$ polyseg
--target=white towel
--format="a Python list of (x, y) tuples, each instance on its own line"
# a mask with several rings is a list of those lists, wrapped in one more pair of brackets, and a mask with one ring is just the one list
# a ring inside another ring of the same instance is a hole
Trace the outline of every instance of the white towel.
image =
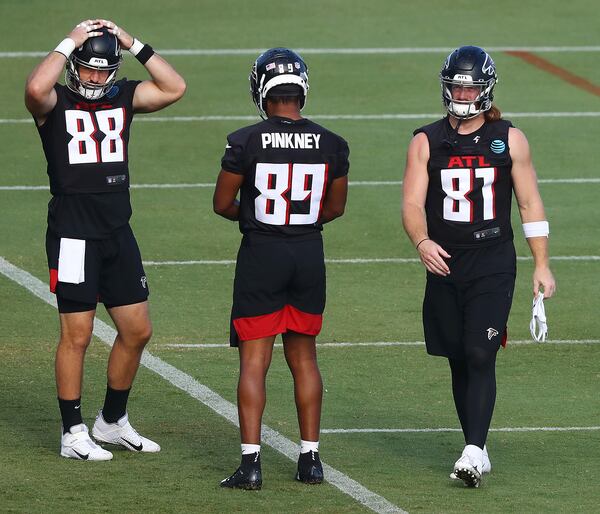
[(84, 272), (85, 264), (85, 240), (65, 238), (61, 238), (60, 243), (60, 247), (58, 267), (58, 281), (67, 283), (78, 284), (85, 281), (85, 276)]
[(534, 298), (532, 308), (532, 318), (530, 324), (530, 331), (534, 340), (538, 342), (545, 342), (548, 332), (547, 320), (543, 300), (544, 300), (544, 296), (543, 292), (539, 292), (537, 296)]

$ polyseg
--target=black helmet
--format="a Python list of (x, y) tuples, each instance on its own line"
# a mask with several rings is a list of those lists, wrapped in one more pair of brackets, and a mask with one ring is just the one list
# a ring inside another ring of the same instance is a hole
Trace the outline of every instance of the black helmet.
[(259, 111), (260, 116), (264, 118), (266, 114), (264, 101), (270, 92), (279, 96), (300, 96), (300, 110), (304, 107), (309, 87), (308, 82), (308, 69), (302, 58), (292, 50), (285, 48), (273, 48), (260, 55), (253, 64), (249, 79), (252, 98)]
[[(470, 119), (491, 108), (493, 99), (493, 89), (498, 80), (495, 65), (490, 55), (481, 48), (476, 46), (464, 46), (455, 50), (448, 56), (440, 73), (443, 103), (449, 114), (462, 119)], [(481, 89), (476, 99), (472, 101), (460, 101), (452, 99), (452, 86), (477, 86)]]
[[(121, 49), (117, 37), (109, 32), (106, 27), (101, 27), (102, 35), (88, 38), (82, 45), (72, 53), (67, 62), (65, 77), (66, 85), (73, 91), (90, 100), (95, 100), (104, 96), (112, 87), (116, 79), (116, 73), (122, 61)], [(105, 84), (98, 84), (82, 81), (79, 75), (79, 66), (110, 72)]]

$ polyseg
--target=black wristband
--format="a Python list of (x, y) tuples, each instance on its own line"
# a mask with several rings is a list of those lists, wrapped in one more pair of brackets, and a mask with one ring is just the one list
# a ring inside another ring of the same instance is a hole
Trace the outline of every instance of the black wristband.
[(136, 59), (143, 65), (145, 65), (148, 60), (153, 56), (155, 52), (151, 46), (147, 44), (144, 44), (144, 45), (140, 51), (135, 55)]
[(425, 241), (428, 240), (430, 240), (430, 238), (425, 238), (423, 239), (417, 244), (415, 248), (418, 250), (420, 244)]

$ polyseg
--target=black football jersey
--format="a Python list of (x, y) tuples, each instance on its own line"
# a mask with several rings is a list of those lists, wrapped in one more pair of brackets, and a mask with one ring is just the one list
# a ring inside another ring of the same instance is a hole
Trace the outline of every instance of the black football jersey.
[(292, 120), (285, 118), (273, 117), (254, 125), (240, 129), (227, 137), (227, 144), (221, 165), (223, 170), (244, 175), (244, 180), (240, 193), (240, 211), (239, 224), (241, 233), (260, 232), (276, 235), (293, 236), (319, 232), (323, 227), (318, 222), (328, 185), (335, 179), (347, 175), (349, 168), (349, 147), (344, 139), (308, 119)]
[(54, 85), (57, 96), (57, 103), (42, 126), (37, 126), (46, 158), (51, 191), (53, 198), (49, 204), (48, 223), (51, 230), (59, 236), (86, 238), (108, 237), (113, 230), (127, 223), (131, 215), (129, 196), (128, 146), (130, 126), (133, 116), (133, 95), (139, 82), (122, 79), (102, 98), (94, 101), (88, 100), (59, 84)]
[(511, 213), (512, 187), (511, 171), (512, 165), (508, 143), (508, 131), (512, 124), (505, 120), (486, 123), (475, 132), (463, 135), (454, 132), (447, 117), (436, 122), (418, 129), (414, 133), (424, 132), (428, 137), (430, 154), (428, 165), (429, 182), (426, 200), (426, 209), (428, 236), (442, 246), (450, 248), (472, 248), (495, 245), (513, 239), (510, 217)]

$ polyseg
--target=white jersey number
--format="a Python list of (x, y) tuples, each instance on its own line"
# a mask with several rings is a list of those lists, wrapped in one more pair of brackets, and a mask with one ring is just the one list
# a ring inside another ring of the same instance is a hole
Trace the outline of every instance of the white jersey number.
[[(255, 186), (261, 193), (255, 200), (255, 216), (258, 221), (271, 225), (304, 225), (317, 223), (321, 210), (321, 204), (326, 185), (327, 166), (323, 164), (292, 164), (258, 163), (256, 167), (255, 180)], [(311, 201), (308, 214), (298, 214), (290, 213), (290, 201)], [(285, 196), (289, 191), (289, 199)]]
[[(68, 145), (69, 164), (80, 164), (106, 162), (124, 162), (125, 151), (122, 136), (125, 117), (124, 108), (93, 112), (78, 110), (65, 110), (66, 130), (72, 137)], [(100, 144), (95, 137), (99, 130), (105, 135)]]
[(496, 169), (491, 166), (486, 168), (454, 168), (441, 170), (441, 186), (446, 194), (443, 203), (443, 215), (445, 220), (464, 222), (473, 222), (473, 202), (468, 195), (473, 191), (475, 179), (483, 179), (482, 193), (483, 201), (483, 220), (490, 220), (495, 218), (495, 201), (494, 186), (496, 179)]

